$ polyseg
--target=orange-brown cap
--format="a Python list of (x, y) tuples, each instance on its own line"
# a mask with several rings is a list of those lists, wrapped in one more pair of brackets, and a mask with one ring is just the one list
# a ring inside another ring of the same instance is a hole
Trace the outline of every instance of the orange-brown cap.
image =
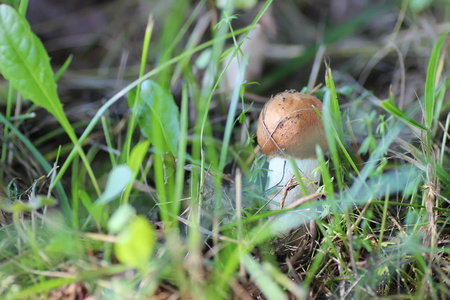
[(270, 157), (275, 156), (291, 156), (302, 159), (315, 157), (315, 146), (319, 144), (323, 151), (328, 151), (328, 146), (325, 136), (323, 122), (317, 111), (322, 112), (322, 102), (315, 97), (307, 94), (298, 93), (294, 90), (290, 90), (278, 94), (269, 101), (263, 108), (259, 117), (257, 129), (257, 140), (262, 152)]

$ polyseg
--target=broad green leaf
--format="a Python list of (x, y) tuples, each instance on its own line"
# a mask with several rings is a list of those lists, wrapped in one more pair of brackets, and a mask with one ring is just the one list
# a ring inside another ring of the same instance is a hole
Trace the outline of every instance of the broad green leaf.
[[(134, 113), (137, 115), (138, 123), (143, 135), (149, 139), (157, 149), (163, 152), (171, 152), (174, 156), (176, 153), (180, 129), (179, 110), (171, 94), (165, 90), (157, 83), (150, 80), (142, 81), (139, 97), (136, 97), (138, 104)], [(135, 98), (131, 92), (129, 98), (129, 105), (132, 109)]]
[[(24, 98), (28, 99), (38, 106), (42, 106), (54, 116), (65, 130), (75, 147), (92, 181), (94, 187), (98, 194), (100, 194), (100, 190), (93, 172), (88, 160), (82, 149), (78, 144), (78, 140), (74, 130), (64, 113), (60, 100), (57, 93), (57, 87), (50, 64), (50, 60), (42, 44), (36, 35), (32, 32), (26, 19), (10, 6), (4, 4), (0, 6), (0, 71), (5, 78), (10, 82), (12, 86), (20, 92)], [(65, 164), (61, 169), (60, 174), (63, 174), (66, 168)]]
[(139, 269), (144, 267), (148, 263), (153, 252), (154, 245), (156, 240), (156, 231), (147, 219), (142, 216), (137, 216), (131, 220), (130, 224), (122, 230), (118, 237), (117, 241), (114, 246), (114, 252), (118, 260), (122, 263)]
[(12, 85), (16, 89), (26, 98), (30, 100), (37, 105), (43, 107), (56, 117), (60, 123), (66, 124), (67, 120), (62, 108), (62, 105), (57, 94), (57, 87), (54, 79), (54, 75), (50, 65), (50, 60), (45, 49), (39, 39), (31, 30), (27, 20), (18, 13), (15, 9), (8, 5), (0, 5), (0, 70), (2, 74)]
[(96, 204), (105, 204), (110, 202), (114, 200), (121, 194), (128, 184), (132, 181), (133, 177), (133, 172), (128, 166), (124, 165), (119, 165), (114, 167), (110, 174), (104, 191), (100, 198), (96, 202)]
[(416, 127), (423, 130), (427, 131), (427, 128), (406, 114), (401, 110), (390, 100), (383, 100), (380, 105), (387, 111), (406, 122), (407, 123)]

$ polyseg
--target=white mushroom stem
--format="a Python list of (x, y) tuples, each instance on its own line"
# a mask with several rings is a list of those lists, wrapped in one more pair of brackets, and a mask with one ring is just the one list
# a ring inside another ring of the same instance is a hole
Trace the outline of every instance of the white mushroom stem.
[[(266, 188), (267, 190), (271, 190), (271, 193), (266, 196), (269, 200), (267, 207), (270, 210), (279, 210), (283, 201), (283, 197), (285, 197), (283, 207), (286, 207), (293, 203), (303, 196), (304, 196), (301, 187), (296, 180), (294, 167), (290, 160), (280, 157), (272, 157), (269, 162), (269, 169)], [(319, 163), (317, 159), (310, 158), (312, 159), (294, 159), (299, 174), (303, 179), (302, 181), (308, 193), (312, 193), (316, 191), (316, 182), (318, 182), (320, 178), (320, 169), (318, 169)], [(295, 187), (288, 189), (294, 185)], [(287, 188), (289, 191), (285, 192)]]

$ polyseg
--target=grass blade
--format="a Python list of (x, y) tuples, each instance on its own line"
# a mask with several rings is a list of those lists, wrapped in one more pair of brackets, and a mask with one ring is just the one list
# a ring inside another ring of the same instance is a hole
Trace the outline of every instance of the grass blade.
[(342, 174), (341, 170), (342, 166), (338, 151), (336, 137), (333, 132), (334, 130), (334, 122), (328, 120), (334, 120), (331, 114), (332, 108), (331, 91), (327, 90), (324, 95), (322, 117), (324, 121), (324, 125), (325, 133), (329, 148), (329, 151), (332, 158), (333, 165), (335, 169), (337, 182), (340, 190), (342, 190)]
[(243, 264), (253, 280), (256, 284), (261, 290), (268, 299), (288, 299), (286, 294), (282, 290), (279, 285), (275, 283), (273, 279), (267, 271), (249, 255), (243, 256)]
[(326, 85), (328, 92), (329, 90), (331, 94), (330, 105), (330, 113), (336, 128), (340, 141), (345, 145), (344, 133), (342, 119), (338, 100), (334, 82), (331, 69), (328, 65), (327, 67), (326, 74)]
[(380, 103), (381, 107), (385, 108), (384, 109), (400, 119), (413, 126), (423, 130), (427, 131), (427, 128), (423, 125), (416, 121), (397, 107), (392, 100), (385, 100)]
[[(42, 166), (47, 173), (51, 172), (52, 167), (43, 156), (29, 140), (11, 123), (7, 119), (4, 115), (0, 113), (0, 122), (6, 125), (25, 145), (30, 151), (36, 159)], [(55, 187), (59, 197), (66, 220), (71, 221), (71, 210), (68, 198), (60, 182), (55, 182), (51, 188)]]
[(436, 93), (435, 91), (436, 85), (436, 81), (437, 69), (440, 57), (440, 53), (444, 39), (445, 39), (448, 33), (444, 32), (440, 37), (437, 42), (430, 57), (427, 73), (426, 83), (425, 88), (425, 120), (427, 126), (430, 130), (432, 125), (434, 112), (435, 100)]

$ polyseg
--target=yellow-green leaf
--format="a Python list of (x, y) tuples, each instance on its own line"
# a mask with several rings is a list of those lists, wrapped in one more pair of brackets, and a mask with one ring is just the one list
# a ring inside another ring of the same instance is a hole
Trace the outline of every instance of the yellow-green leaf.
[(118, 236), (118, 239), (114, 246), (114, 252), (118, 260), (122, 263), (138, 269), (143, 267), (148, 263), (153, 252), (154, 246), (156, 239), (156, 233), (154, 228), (146, 218), (142, 216), (137, 216), (132, 219), (128, 226), (124, 228)]

